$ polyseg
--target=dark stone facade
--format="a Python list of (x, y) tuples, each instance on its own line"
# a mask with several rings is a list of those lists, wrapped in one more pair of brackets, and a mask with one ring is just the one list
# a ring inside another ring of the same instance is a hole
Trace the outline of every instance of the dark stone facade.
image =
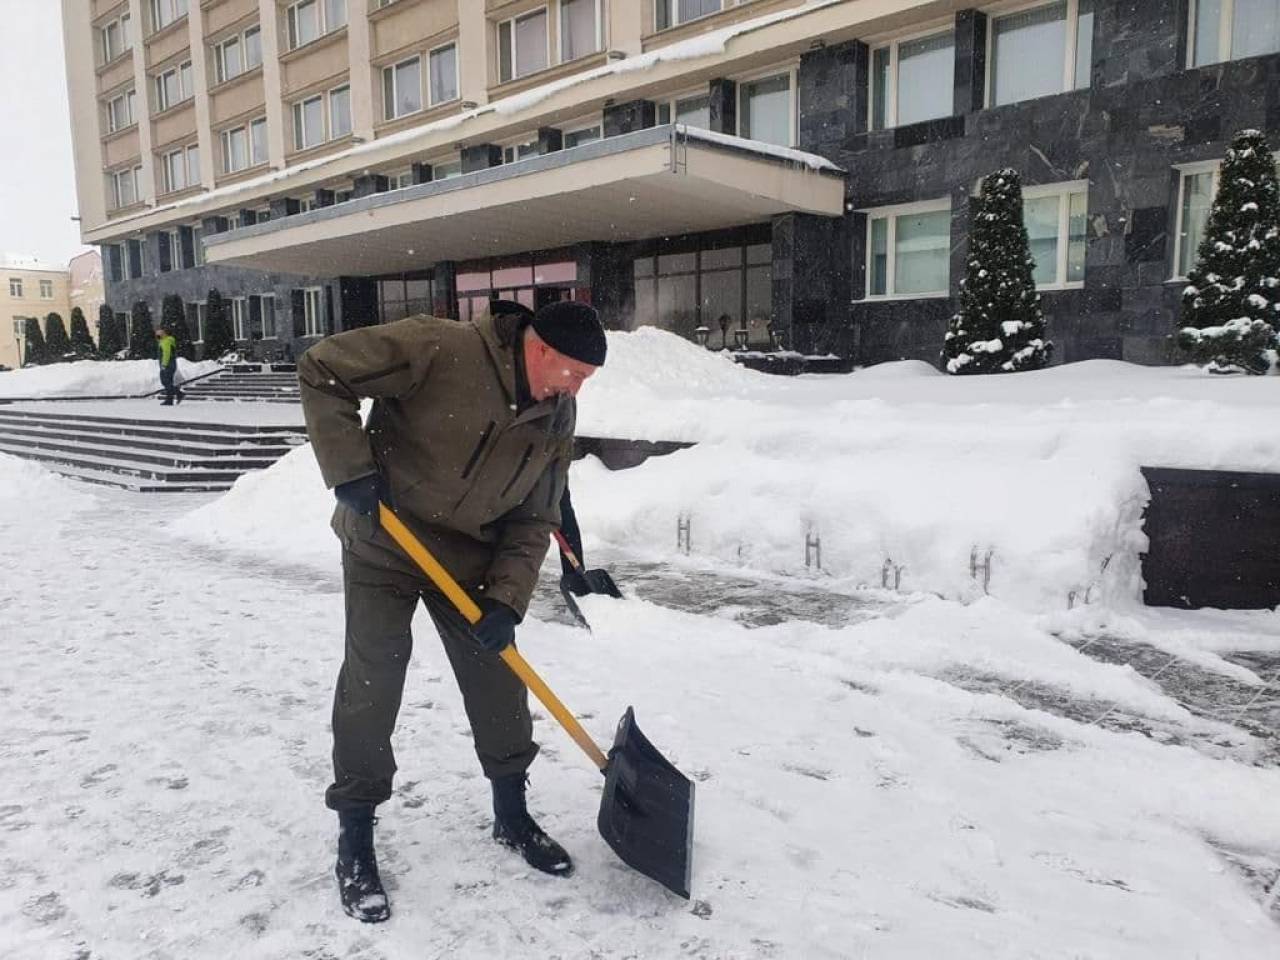
[[(970, 196), (982, 176), (1004, 165), (1019, 169), (1027, 186), (1087, 179), (1089, 226), (1083, 290), (1045, 292), (1044, 302), (1058, 362), (1103, 357), (1147, 363), (1170, 362), (1170, 337), (1177, 320), (1181, 285), (1173, 282), (1179, 175), (1175, 165), (1222, 157), (1232, 134), (1248, 127), (1263, 129), (1280, 140), (1280, 54), (1185, 70), (1188, 21), (1186, 0), (1097, 3), (1089, 88), (983, 110), (987, 24), (983, 14), (965, 10), (957, 14), (955, 116), (888, 130), (868, 131), (865, 108), (866, 47), (856, 41), (806, 54), (800, 68), (800, 148), (824, 155), (849, 171), (848, 206), (852, 210), (952, 197), (950, 296), (957, 294), (967, 250)], [(860, 364), (911, 356), (936, 362), (952, 301), (937, 299), (859, 302), (865, 290), (866, 217), (853, 213), (849, 233), (853, 299), (843, 331), (827, 333), (828, 341), (852, 345)]]
[(275, 294), (277, 335), (274, 340), (239, 341), (236, 346), (243, 352), (263, 359), (296, 358), (316, 339), (302, 336), (303, 318), (295, 315), (296, 291), (309, 287), (324, 287), (328, 292), (325, 297), (332, 303), (332, 317), (327, 333), (362, 324), (365, 318), (352, 314), (352, 305), (365, 302), (342, 297), (344, 282), (286, 274), (270, 273), (218, 265), (210, 265), (160, 272), (157, 259), (149, 249), (143, 277), (118, 281), (106, 277), (106, 301), (115, 312), (128, 313), (133, 303), (141, 299), (150, 305), (152, 316), (158, 321), (164, 296), (171, 294), (179, 295), (186, 304), (206, 300), (210, 289), (217, 289), (224, 299)]

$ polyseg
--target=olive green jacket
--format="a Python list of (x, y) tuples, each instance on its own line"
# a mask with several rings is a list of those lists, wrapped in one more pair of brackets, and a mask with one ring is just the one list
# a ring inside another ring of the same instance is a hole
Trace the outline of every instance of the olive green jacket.
[[(476, 324), (418, 315), (398, 322), (339, 333), (312, 346), (298, 363), (301, 394), (308, 432), (325, 482), (330, 488), (377, 471), (387, 480), (393, 508), (444, 555), (438, 558), (462, 582), (470, 580), (483, 595), (503, 602), (523, 616), (560, 514), (558, 506), (571, 457), (576, 408), (573, 397), (563, 396), (534, 404), (517, 414), (515, 324), (507, 320), (484, 319)], [(350, 533), (354, 518), (340, 505), (333, 521), (340, 536)], [(367, 424), (362, 426), (359, 413), (360, 398), (375, 398)]]

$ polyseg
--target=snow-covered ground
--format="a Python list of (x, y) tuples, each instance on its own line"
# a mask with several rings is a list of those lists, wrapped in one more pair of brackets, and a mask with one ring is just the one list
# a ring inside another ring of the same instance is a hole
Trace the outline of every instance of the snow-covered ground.
[[(675, 898), (620, 865), (594, 831), (600, 776), (539, 710), (531, 800), (544, 825), (576, 855), (580, 870), (568, 881), (535, 875), (487, 838), (488, 804), (457, 692), (428, 620), (421, 618), (396, 743), (400, 770), (395, 798), (380, 810), (380, 856), (396, 914), (384, 927), (360, 927), (339, 913), (331, 875), (335, 821), (321, 802), (328, 776), (328, 705), (342, 647), (337, 545), (326, 526), (330, 504), (305, 447), (220, 498), (140, 495), (80, 486), (0, 455), (0, 647), (6, 715), (0, 733), (0, 954), (6, 958), (583, 957), (812, 958), (1274, 958), (1280, 951), (1280, 769), (1274, 728), (1243, 722), (1278, 699), (1280, 612), (1146, 611), (1134, 595), (1143, 463), (1277, 469), (1273, 378), (1246, 380), (1101, 364), (974, 381), (944, 379), (910, 363), (839, 378), (765, 379), (654, 333), (612, 338), (610, 363), (582, 397), (583, 433), (700, 441), (698, 446), (617, 474), (581, 461), (572, 476), (592, 558), (621, 572), (627, 600), (587, 599), (593, 634), (563, 624), (549, 579), (520, 635), (525, 654), (602, 743), (630, 703), (647, 735), (699, 784), (692, 904)], [(1093, 590), (1094, 603), (1065, 611), (1066, 570), (1107, 550), (1120, 574)], [(972, 545), (995, 548), (989, 597), (968, 578)], [(824, 572), (801, 577), (807, 520), (822, 537)], [(906, 566), (900, 592), (879, 589), (885, 552)], [(1164, 682), (1179, 669), (1200, 678), (1195, 704)], [(675, 552), (676, 514), (692, 514), (692, 553)], [(1143, 650), (1167, 665), (1138, 668)]]
[[(65, 397), (134, 397), (161, 389), (156, 361), (137, 360), (133, 361), (79, 361), (0, 372), (0, 398)], [(190, 362), (179, 358), (178, 383), (216, 371), (221, 366), (215, 361)]]

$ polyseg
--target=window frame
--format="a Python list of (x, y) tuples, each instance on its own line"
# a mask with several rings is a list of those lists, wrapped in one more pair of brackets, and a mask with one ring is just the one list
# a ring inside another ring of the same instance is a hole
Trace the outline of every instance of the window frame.
[(52, 280), (40, 278), (38, 279), (39, 291), (39, 298), (42, 300), (54, 300), (54, 284)]
[[(1084, 280), (1072, 281), (1067, 279), (1070, 241), (1070, 199), (1072, 195), (1084, 194), (1086, 225), (1087, 230), (1089, 180), (1079, 180), (1029, 186), (1024, 186), (1022, 192), (1024, 202), (1029, 199), (1042, 199), (1051, 195), (1059, 198), (1055, 279), (1036, 285), (1037, 291), (1056, 291), (1084, 288)], [(1087, 234), (1085, 241), (1087, 250)]]
[(659, 125), (664, 125), (660, 115), (664, 107), (668, 112), (668, 119), (665, 123), (681, 123), (678, 117), (679, 103), (695, 99), (710, 99), (710, 87), (707, 85), (699, 88), (691, 88), (655, 101), (655, 122)]
[[(161, 156), (162, 183), (165, 194), (175, 193), (190, 187), (186, 146), (175, 149), (164, 151)], [(182, 179), (181, 184), (175, 184), (173, 175), (176, 161), (177, 167), (181, 169)]]
[[(877, 302), (922, 299), (935, 299), (949, 297), (951, 284), (950, 267), (948, 262), (948, 288), (944, 290), (913, 293), (897, 293), (894, 288), (896, 265), (896, 221), (899, 217), (917, 214), (945, 212), (953, 214), (950, 196), (938, 199), (863, 209), (858, 211), (866, 216), (865, 249), (864, 261), (865, 277), (863, 302)], [(887, 219), (889, 224), (886, 234), (886, 292), (882, 294), (871, 294), (872, 260), (873, 251), (872, 238), (873, 223), (879, 219)]]
[[(212, 56), (215, 86), (225, 84), (258, 70), (262, 65), (261, 30), (260, 24), (253, 24), (227, 36), (212, 45)], [(226, 50), (233, 43), (238, 44), (240, 51), (241, 67), (237, 73), (227, 73), (226, 62)], [(257, 62), (250, 63), (250, 35), (257, 35)]]
[(1170, 282), (1187, 282), (1187, 271), (1181, 271), (1184, 218), (1184, 208), (1186, 185), (1189, 177), (1207, 173), (1212, 175), (1211, 182), (1211, 209), (1219, 187), (1221, 159), (1215, 159), (1174, 165), (1174, 169), (1178, 171), (1178, 185), (1176, 199), (1175, 227)]
[[(112, 210), (124, 209), (135, 205), (143, 199), (140, 192), (142, 166), (133, 166), (126, 168), (108, 171), (107, 176), (112, 182), (111, 195), (109, 199), (113, 200)], [(125, 176), (132, 178), (133, 190), (133, 197), (127, 204), (120, 201), (120, 178)]]
[(568, 125), (562, 130), (562, 142), (567, 140), (572, 135), (593, 130), (597, 131), (597, 135), (587, 140), (571, 145), (563, 143), (563, 149), (573, 149), (577, 147), (604, 139), (603, 115), (594, 120), (578, 122)]
[(719, 0), (719, 5), (716, 10), (683, 20), (679, 18), (679, 0), (664, 0), (671, 5), (669, 13), (670, 22), (665, 26), (660, 25), (660, 13), (663, 0), (657, 0), (654, 4), (654, 32), (656, 33), (677, 28), (685, 24), (691, 23), (709, 18), (725, 11), (733, 0)]
[[(326, 104), (325, 119), (327, 126), (327, 132), (326, 142), (350, 136), (354, 133), (354, 121), (351, 97), (351, 85), (349, 79), (327, 91), (325, 95)], [(340, 133), (336, 132), (333, 112), (334, 94), (342, 92), (346, 91), (347, 101), (347, 130)]]
[[(137, 121), (134, 105), (136, 101), (136, 88), (129, 88), (107, 99), (106, 104), (106, 110), (108, 134), (112, 134), (124, 131), (136, 125)], [(123, 104), (122, 109), (125, 115), (124, 123), (117, 124), (113, 107), (118, 102)]]
[[(551, 22), (550, 2), (523, 11), (513, 16), (496, 22), (497, 35), (496, 62), (499, 84), (514, 82), (545, 71), (553, 65), (552, 58), (550, 22)], [(542, 68), (525, 73), (518, 73), (517, 66), (519, 59), (516, 26), (518, 22), (532, 18), (540, 14), (544, 17), (544, 42), (546, 63)], [(512, 76), (502, 77), (501, 49), (502, 39), (501, 35), (504, 25), (510, 32)]]
[(1186, 69), (1199, 69), (1246, 58), (1234, 56), (1232, 51), (1235, 28), (1235, 9), (1237, 0), (1220, 0), (1222, 5), (1219, 16), (1218, 37), (1218, 49), (1215, 59), (1196, 66), (1196, 26), (1198, 9), (1202, 0), (1188, 0), (1188, 33)]
[(24, 292), (24, 284), (22, 278), (9, 277), (9, 296), (13, 299), (25, 299)]
[[(148, 12), (151, 18), (152, 33), (157, 33), (169, 27), (178, 22), (189, 14), (189, 0), (150, 0)], [(170, 14), (169, 19), (164, 19), (160, 14), (166, 8)]]
[[(255, 163), (252, 133), (252, 128), (259, 123), (265, 123), (265, 117), (258, 117), (246, 122), (218, 131), (220, 152), (222, 156), (221, 175), (226, 176), (240, 173), (268, 163), (269, 157)], [(231, 154), (229, 147), (231, 136), (238, 132), (243, 133), (245, 150), (244, 149), (245, 165), (233, 169), (230, 164)]]
[[(742, 137), (743, 121), (746, 114), (743, 108), (746, 85), (785, 75), (788, 77), (789, 142), (785, 144), (775, 145), (794, 149), (799, 143), (799, 106), (798, 102), (799, 64), (796, 60), (782, 65), (778, 65), (732, 78), (735, 83), (735, 136)], [(675, 117), (675, 108), (673, 104), (672, 112), (673, 122)]]
[(315, 286), (302, 288), (304, 307), (304, 337), (315, 337), (324, 336), (324, 287)]
[(557, 0), (557, 11), (556, 63), (562, 64), (574, 62), (599, 53), (605, 48), (604, 25), (604, 0), (577, 0), (577, 2), (589, 2), (593, 4), (595, 25), (594, 38), (595, 45), (593, 50), (575, 57), (570, 60), (565, 60), (564, 49), (564, 11), (568, 0)]
[[(98, 29), (100, 41), (100, 51), (102, 58), (100, 65), (105, 66), (115, 62), (133, 49), (131, 28), (133, 23), (130, 12), (125, 12), (120, 15), (102, 24)], [(119, 50), (112, 54), (107, 43), (109, 32), (114, 27), (120, 44)]]
[[(161, 71), (153, 76), (153, 87), (156, 99), (157, 114), (165, 112), (186, 103), (194, 97), (194, 78), (192, 61), (188, 60)], [(168, 103), (164, 92), (164, 78), (174, 75), (178, 98)]]
[[(898, 120), (898, 89), (899, 49), (900, 45), (949, 34), (952, 40), (953, 64), (956, 38), (955, 24), (953, 20), (942, 22), (936, 22), (931, 26), (903, 34), (890, 37), (870, 45), (868, 53), (868, 112), (867, 121), (869, 130), (882, 130), (895, 129), (901, 125)], [(886, 94), (885, 115), (886, 119), (883, 128), (874, 125), (874, 111), (877, 86), (875, 60), (877, 52), (885, 49), (890, 51), (889, 70), (890, 84)], [(953, 114), (955, 107), (954, 81), (947, 89), (951, 96), (951, 104), (946, 112), (925, 120), (912, 122), (927, 122), (933, 119), (940, 119)]]
[[(347, 26), (350, 20), (349, 0), (344, 0), (344, 17), (342, 22), (336, 25), (329, 24), (328, 0), (296, 0), (285, 8), (285, 38), (287, 42), (287, 51), (297, 50), (316, 42)], [(297, 42), (301, 32), (297, 30), (297, 10), (309, 4), (314, 4), (316, 11), (316, 36), (304, 42)]]
[[(434, 107), (459, 100), (461, 96), (460, 67), (458, 52), (458, 41), (455, 39), (428, 49), (423, 58), (425, 69), (422, 80), (426, 87), (427, 98), (424, 108)], [(431, 66), (432, 56), (448, 48), (454, 48), (454, 96), (447, 99), (437, 99)]]
[[(432, 172), (432, 182), (451, 179), (464, 175), (460, 155), (455, 153), (451, 159), (437, 162), (431, 162)], [(440, 168), (450, 168), (450, 172), (444, 176), (439, 175)], [(451, 172), (454, 167), (458, 168), (456, 172)]]
[(997, 104), (994, 97), (994, 80), (996, 35), (995, 22), (1005, 17), (1066, 2), (1064, 59), (1062, 82), (1058, 89), (1031, 99), (1040, 99), (1089, 89), (1092, 85), (1091, 81), (1083, 87), (1076, 85), (1076, 61), (1078, 55), (1080, 0), (1019, 0), (1015, 2), (982, 8), (988, 18), (985, 47), (984, 108), (989, 109), (1028, 101), (1015, 100)]
[[(260, 319), (262, 326), (262, 340), (277, 340), (279, 336), (278, 306), (276, 294), (272, 292), (258, 295), (260, 303)], [(270, 333), (268, 333), (267, 320), (267, 312), (266, 305), (269, 300), (271, 305), (271, 320)]]
[[(294, 152), (300, 152), (318, 147), (328, 142), (326, 110), (326, 95), (321, 92), (305, 96), (291, 103), (291, 118), (293, 126), (293, 138)], [(300, 141), (299, 135), (305, 131), (306, 105), (319, 101), (319, 112), (320, 124), (319, 139), (314, 142), (306, 143)]]
[[(382, 68), (383, 122), (391, 122), (421, 113), (425, 110), (423, 61), (424, 57), (422, 53), (416, 53), (411, 56), (402, 58)], [(398, 106), (400, 89), (398, 84), (396, 71), (415, 61), (418, 66), (418, 106), (416, 110), (392, 114), (388, 113), (390, 107)], [(390, 79), (392, 95), (391, 101), (387, 102), (387, 93), (388, 75)], [(429, 79), (424, 81), (429, 85)]]

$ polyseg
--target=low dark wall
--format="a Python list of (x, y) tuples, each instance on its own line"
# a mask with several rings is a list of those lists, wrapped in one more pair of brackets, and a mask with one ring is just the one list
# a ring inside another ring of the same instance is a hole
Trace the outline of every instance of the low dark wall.
[(1280, 604), (1280, 473), (1260, 473), (1142, 468), (1152, 494), (1143, 525), (1151, 544), (1143, 559), (1146, 604), (1156, 606), (1239, 608), (1270, 608)]

